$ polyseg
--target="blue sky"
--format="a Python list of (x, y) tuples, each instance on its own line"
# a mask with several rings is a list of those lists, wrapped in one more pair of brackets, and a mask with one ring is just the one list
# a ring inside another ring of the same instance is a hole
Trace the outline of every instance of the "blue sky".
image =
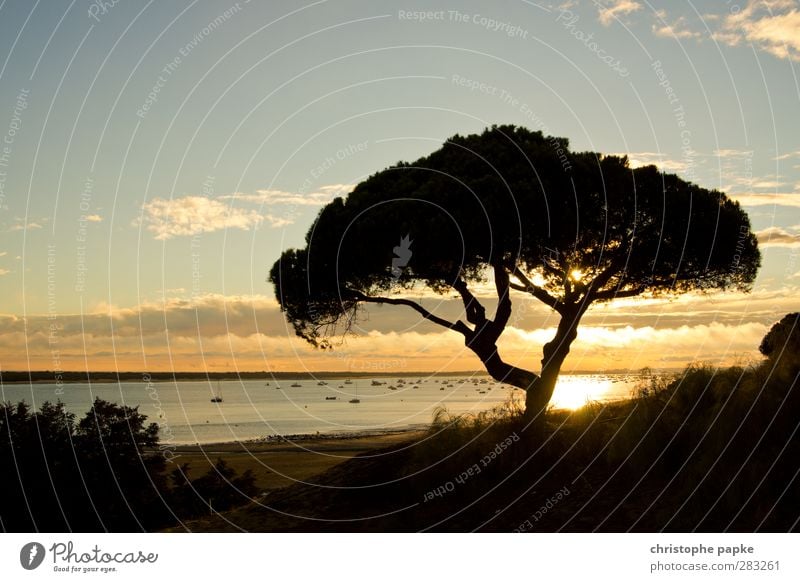
[[(475, 2), (180, 2), (75, 2), (58, 4), (5, 1), (0, 6), (0, 140), (0, 287), (6, 331), (0, 333), (4, 368), (52, 367), (54, 350), (45, 333), (47, 322), (58, 321), (58, 361), (68, 367), (190, 367), (207, 360), (224, 367), (337, 367), (346, 360), (327, 360), (290, 340), (265, 279), (270, 266), (285, 247), (298, 246), (320, 206), (363, 178), (399, 160), (413, 160), (438, 148), (447, 137), (501, 123), (519, 124), (569, 138), (573, 149), (628, 154), (633, 164), (652, 163), (742, 200), (762, 241), (764, 264), (752, 298), (699, 298), (683, 320), (671, 314), (683, 310), (679, 302), (601, 308), (588, 323), (615, 334), (623, 324), (668, 338), (685, 326), (687, 348), (675, 361), (704, 356), (711, 325), (721, 326), (720, 337), (742, 338), (708, 356), (720, 362), (751, 353), (767, 326), (796, 305), (800, 238), (800, 84), (800, 6), (797, 1), (660, 3), (631, 0), (553, 4), (511, 0), (491, 5)], [(391, 347), (406, 332), (408, 367), (478, 367), (466, 354), (450, 355), (450, 340), (406, 315), (385, 311), (364, 330)], [(544, 334), (553, 321), (544, 310), (520, 326), (517, 349), (522, 359), (542, 347), (524, 334)], [(177, 314), (197, 314), (201, 305), (208, 318), (173, 327)], [(594, 367), (593, 344), (586, 338), (586, 367)], [(369, 358), (355, 340), (353, 358)], [(220, 331), (210, 323), (215, 317), (231, 326)]]

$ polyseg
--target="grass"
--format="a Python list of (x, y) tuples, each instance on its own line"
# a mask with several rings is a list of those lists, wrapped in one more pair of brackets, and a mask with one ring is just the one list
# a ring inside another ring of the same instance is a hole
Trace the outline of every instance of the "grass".
[(311, 479), (311, 484), (297, 484), (269, 493), (266, 507), (254, 504), (226, 514), (226, 520), (210, 519), (188, 525), (194, 531), (218, 531), (235, 526), (251, 531), (607, 531), (797, 531), (800, 514), (800, 443), (798, 428), (800, 358), (792, 353), (779, 360), (771, 358), (758, 365), (723, 368), (695, 365), (670, 378), (650, 377), (627, 400), (609, 403), (591, 402), (576, 411), (549, 410), (545, 432), (529, 430), (522, 412), (522, 402), (513, 398), (489, 412), (456, 415), (439, 408), (427, 432), (375, 453), (356, 456)]
[[(595, 516), (593, 529), (697, 531), (782, 531), (797, 529), (800, 495), (798, 477), (800, 453), (797, 412), (800, 406), (797, 382), (799, 366), (793, 362), (768, 360), (756, 366), (721, 368), (694, 364), (672, 378), (652, 378), (636, 390), (630, 400), (611, 403), (589, 403), (576, 411), (550, 410), (545, 437), (529, 433), (519, 403), (511, 400), (503, 407), (473, 415), (453, 415), (438, 409), (426, 440), (417, 447), (408, 475), (429, 474), (424, 480), (428, 487), (453, 478), (510, 434), (522, 435), (520, 442), (482, 468), (481, 477), (455, 491), (464, 505), (490, 490), (503, 488), (510, 500), (549, 483), (553, 491), (558, 485), (591, 482), (591, 488), (614, 502), (614, 510)], [(549, 526), (555, 530), (566, 524), (553, 522)]]

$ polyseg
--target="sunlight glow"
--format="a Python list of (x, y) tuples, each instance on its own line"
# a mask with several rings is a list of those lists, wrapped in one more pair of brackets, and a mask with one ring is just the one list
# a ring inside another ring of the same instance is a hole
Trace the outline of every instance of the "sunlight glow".
[(570, 273), (570, 278), (574, 281), (580, 281), (583, 277), (583, 272), (579, 269), (573, 269)]
[(579, 408), (591, 401), (604, 400), (612, 389), (612, 381), (604, 378), (574, 377), (567, 375), (562, 375), (558, 380), (551, 402), (552, 406), (558, 409), (567, 409), (574, 410)]

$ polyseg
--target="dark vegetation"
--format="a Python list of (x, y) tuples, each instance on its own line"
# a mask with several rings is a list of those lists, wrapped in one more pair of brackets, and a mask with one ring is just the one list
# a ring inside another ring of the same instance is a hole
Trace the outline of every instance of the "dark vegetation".
[[(651, 166), (630, 169), (627, 157), (570, 151), (568, 140), (513, 126), (494, 126), (480, 134), (452, 136), (440, 149), (412, 163), (400, 162), (360, 182), (346, 198), (337, 198), (322, 209), (307, 234), (304, 248), (286, 250), (271, 269), (270, 278), (283, 311), (299, 337), (325, 350), (353, 329), (366, 305), (404, 305), (428, 321), (459, 334), (495, 380), (526, 390), (525, 413), (540, 426), (559, 374), (584, 314), (591, 305), (636, 296), (730, 289), (749, 290), (761, 261), (757, 243), (746, 212), (722, 192), (706, 189)], [(540, 373), (506, 363), (497, 349), (499, 341), (513, 315), (513, 296), (529, 295), (554, 310), (558, 323), (554, 337), (543, 346)], [(445, 318), (401, 294), (415, 287), (456, 296), (464, 303), (461, 319)], [(492, 279), (497, 296), (488, 301), (474, 295), (475, 284)]]
[(772, 328), (761, 347), (767, 359), (756, 366), (719, 369), (695, 364), (669, 380), (654, 377), (629, 400), (610, 404), (590, 404), (575, 412), (549, 411), (545, 437), (531, 431), (521, 408), (511, 400), (505, 407), (475, 416), (452, 417), (440, 410), (427, 438), (374, 455), (357, 457), (328, 471), (310, 484), (297, 484), (270, 495), (267, 508), (255, 504), (227, 513), (224, 521), (211, 518), (188, 524), (195, 531), (240, 528), (253, 531), (660, 531), (797, 531), (800, 518), (800, 440), (798, 436), (800, 401), (800, 315), (792, 313)]
[(122, 532), (157, 530), (214, 510), (223, 510), (245, 502), (256, 493), (252, 476), (248, 470), (239, 477), (220, 460), (206, 475), (191, 479), (187, 465), (176, 467), (168, 473), (170, 465), (159, 449), (158, 424), (146, 424), (146, 417), (136, 409), (107, 402), (98, 398), (84, 417), (77, 421), (74, 414), (67, 412), (62, 403), (44, 403), (35, 412), (25, 402), (0, 404), (0, 474), (3, 495), (0, 504), (0, 531), (99, 531)]
[(167, 528), (207, 531), (797, 531), (800, 518), (800, 419), (800, 314), (793, 313), (774, 325), (760, 345), (766, 359), (758, 365), (720, 369), (695, 364), (672, 378), (651, 376), (628, 401), (590, 404), (574, 412), (549, 410), (545, 432), (531, 431), (520, 401), (510, 400), (500, 408), (475, 415), (452, 416), (440, 409), (425, 438), (347, 460), (305, 483), (300, 482), (251, 501), (257, 493), (249, 470), (238, 476), (221, 460), (207, 474), (192, 478), (188, 467), (167, 463), (159, 451), (157, 428), (135, 409), (98, 400), (79, 422), (59, 404), (45, 403), (35, 412), (24, 403), (0, 406), (0, 467), (4, 493), (0, 511), (3, 531), (149, 531)]

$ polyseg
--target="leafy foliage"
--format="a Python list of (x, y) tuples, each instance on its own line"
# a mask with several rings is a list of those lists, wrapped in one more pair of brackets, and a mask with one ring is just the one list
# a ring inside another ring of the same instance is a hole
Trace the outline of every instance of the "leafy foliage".
[[(318, 347), (329, 348), (331, 338), (348, 332), (364, 302), (408, 305), (430, 321), (461, 333), (494, 378), (527, 389), (540, 385), (537, 408), (545, 406), (581, 318), (591, 304), (623, 297), (726, 289), (749, 290), (761, 261), (756, 238), (740, 205), (720, 192), (703, 188), (651, 166), (631, 169), (626, 157), (570, 151), (568, 140), (513, 126), (495, 126), (479, 134), (451, 137), (439, 150), (412, 163), (399, 162), (359, 183), (345, 199), (337, 198), (322, 209), (306, 236), (306, 248), (286, 250), (269, 272), (280, 305), (298, 335)], [(495, 346), (512, 313), (509, 289), (530, 294), (562, 315), (556, 336), (543, 350), (542, 377), (503, 363)], [(423, 286), (437, 293), (455, 291), (463, 299), (468, 324), (448, 321), (397, 295), (414, 286)], [(493, 272), (499, 305), (493, 321), (468, 286), (485, 278)], [(392, 269), (394, 248), (408, 235), (413, 253), (404, 269)]]
[(800, 357), (800, 313), (790, 313), (785, 316), (771, 328), (760, 344), (759, 349), (762, 354), (774, 360), (783, 360), (797, 362)]
[(254, 479), (248, 471), (239, 477), (221, 461), (208, 474), (187, 482), (184, 488), (172, 488), (165, 474), (166, 462), (158, 450), (158, 424), (146, 422), (147, 417), (134, 408), (114, 404), (97, 398), (85, 416), (76, 423), (75, 415), (66, 410), (63, 403), (44, 402), (37, 412), (24, 402), (0, 404), (0, 474), (3, 480), (3, 499), (0, 505), (0, 529), (7, 531), (144, 531), (163, 528), (181, 519), (195, 516), (208, 511), (202, 501), (212, 494), (222, 502), (220, 508), (227, 508), (255, 495)]

